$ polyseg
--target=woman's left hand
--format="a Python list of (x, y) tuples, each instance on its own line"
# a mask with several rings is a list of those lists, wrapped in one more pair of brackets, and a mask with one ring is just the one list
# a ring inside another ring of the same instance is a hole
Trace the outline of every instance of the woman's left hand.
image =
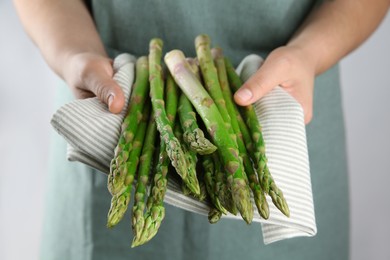
[(260, 99), (275, 87), (279, 85), (289, 93), (299, 102), (303, 109), (305, 122), (307, 124), (311, 121), (313, 112), (313, 90), (316, 64), (314, 61), (313, 57), (308, 57), (301, 48), (294, 46), (286, 46), (278, 48), (271, 52), (257, 72), (248, 79), (239, 90), (235, 93), (234, 98), (237, 104), (242, 105), (249, 105)]

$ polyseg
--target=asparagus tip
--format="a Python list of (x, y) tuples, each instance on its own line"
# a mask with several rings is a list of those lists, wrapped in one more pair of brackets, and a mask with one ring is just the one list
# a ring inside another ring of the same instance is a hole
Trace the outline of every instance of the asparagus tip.
[(195, 39), (195, 46), (198, 47), (200, 45), (207, 44), (209, 45), (211, 41), (209, 36), (205, 34), (202, 34), (198, 35)]
[(216, 223), (220, 220), (222, 216), (222, 212), (219, 210), (215, 208), (213, 208), (209, 211), (208, 218), (210, 224), (214, 224)]

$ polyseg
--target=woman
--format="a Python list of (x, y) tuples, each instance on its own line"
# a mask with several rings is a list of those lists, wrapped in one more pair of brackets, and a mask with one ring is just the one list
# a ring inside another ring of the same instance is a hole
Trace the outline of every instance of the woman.
[[(267, 58), (264, 64), (244, 85), (235, 95), (235, 101), (241, 105), (247, 105), (259, 99), (277, 85), (284, 87), (303, 107), (307, 124), (312, 121), (307, 127), (308, 142), (318, 233), (314, 238), (295, 238), (265, 246), (261, 244), (260, 228), (254, 225), (247, 227), (243, 222), (224, 220), (215, 225), (208, 225), (206, 218), (168, 206), (165, 220), (157, 236), (146, 245), (133, 249), (129, 248), (131, 237), (125, 221), (113, 230), (108, 230), (105, 225), (110, 198), (106, 188), (106, 176), (86, 166), (65, 161), (65, 142), (58, 137), (54, 140), (52, 156), (52, 171), (49, 176), (47, 209), (42, 248), (42, 259), (233, 259), (240, 257), (252, 259), (348, 259), (348, 194), (343, 122), (338, 76), (337, 62), (363, 42), (375, 29), (385, 15), (389, 6), (389, 0), (361, 1), (342, 0), (336, 1), (281, 0), (243, 1), (202, 0), (198, 1), (161, 1), (123, 0), (111, 1), (95, 0), (85, 3), (80, 0), (14, 0), (22, 21), (51, 68), (65, 81), (76, 98), (84, 98), (96, 96), (108, 105), (110, 112), (119, 113), (124, 105), (123, 93), (113, 80), (111, 58), (120, 53), (127, 52), (139, 56), (147, 53), (149, 40), (155, 36), (164, 39), (165, 50), (179, 48), (189, 56), (194, 56), (193, 38), (200, 33), (209, 34), (213, 42), (223, 47), (225, 52), (237, 64), (246, 54), (257, 53)], [(67, 88), (61, 88), (59, 98), (60, 105), (72, 99)]]

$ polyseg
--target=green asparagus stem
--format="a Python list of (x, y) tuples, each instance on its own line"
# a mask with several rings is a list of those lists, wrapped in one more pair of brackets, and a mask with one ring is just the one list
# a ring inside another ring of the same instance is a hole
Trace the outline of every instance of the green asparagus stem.
[(247, 186), (242, 164), (236, 145), (235, 141), (231, 138), (229, 130), (225, 128), (225, 123), (218, 109), (213, 100), (190, 69), (190, 65), (185, 60), (184, 54), (178, 50), (174, 50), (165, 55), (165, 61), (175, 80), (179, 86), (191, 102), (202, 119), (214, 143), (218, 148), (219, 153), (223, 161), (225, 170), (228, 174), (228, 183), (232, 193), (233, 200), (243, 219), (249, 224), (253, 218), (253, 209), (250, 197), (250, 192)]
[(142, 154), (140, 158), (140, 163), (138, 171), (137, 182), (134, 200), (134, 204), (132, 212), (132, 227), (134, 235), (138, 240), (141, 234), (144, 224), (144, 214), (146, 194), (146, 188), (149, 182), (150, 168), (154, 153), (155, 149), (155, 145), (157, 134), (157, 130), (153, 112), (150, 117), (142, 150)]
[[(234, 130), (227, 106), (223, 93), (222, 93), (217, 71), (214, 65), (211, 52), (210, 45), (210, 38), (206, 35), (198, 35), (195, 40), (196, 51), (206, 88), (214, 100), (219, 110), (227, 128), (234, 141), (237, 142), (236, 137), (237, 137)], [(247, 179), (244, 172), (242, 172), (242, 181), (246, 183)], [(235, 146), (238, 151), (238, 142)], [(234, 201), (236, 201), (233, 196)]]
[(216, 182), (216, 178), (215, 173), (216, 175), (214, 164), (212, 157), (212, 155), (204, 155), (206, 156), (202, 156), (202, 164), (204, 172), (204, 182), (206, 187), (207, 193), (208, 194), (212, 204), (210, 208), (209, 215), (208, 219), (211, 224), (218, 222), (222, 215), (223, 212), (223, 214), (227, 214), (227, 213), (226, 209), (222, 206), (220, 201), (218, 197)]
[(202, 164), (204, 172), (204, 180), (207, 191), (208, 194), (213, 205), (216, 209), (220, 211), (224, 214), (228, 214), (227, 213), (226, 209), (222, 206), (220, 201), (219, 200), (216, 188), (216, 170), (213, 159), (212, 160), (212, 155), (205, 155), (207, 156), (202, 156)]
[(121, 126), (121, 134), (116, 148), (115, 149), (115, 155), (110, 164), (110, 172), (107, 185), (108, 189), (112, 195), (117, 194), (125, 189), (124, 180), (128, 170), (126, 164), (127, 161), (132, 148), (132, 144), (138, 124), (140, 123), (142, 116), (142, 111), (147, 98), (147, 93), (149, 89), (148, 78), (149, 78), (148, 63), (148, 58), (144, 56), (138, 59), (136, 63), (136, 80), (133, 87), (128, 109), (127, 114)]
[(238, 105), (234, 105), (234, 108), (237, 121), (238, 122), (241, 133), (242, 138), (245, 144), (245, 146), (250, 156), (253, 150), (253, 144), (249, 130), (241, 115), (237, 106)]
[[(167, 174), (170, 161), (166, 149), (166, 144), (161, 141), (159, 159), (156, 172), (154, 177), (153, 184), (150, 195), (147, 202), (147, 208), (144, 219), (145, 219), (144, 224), (142, 228), (142, 232), (138, 232), (139, 235), (133, 237), (132, 247), (141, 245), (147, 242), (156, 235), (165, 215), (165, 210), (163, 202), (167, 187)], [(169, 125), (172, 129), (176, 117), (178, 101), (178, 88), (171, 75), (168, 73), (167, 77), (166, 90), (165, 97), (166, 95), (166, 111)]]
[[(182, 108), (181, 110), (179, 107), (180, 121), (184, 130), (184, 139), (187, 143), (191, 143), (190, 148), (194, 150), (200, 154), (209, 154), (213, 152), (217, 149), (205, 136), (203, 130), (198, 127), (196, 119), (196, 113), (194, 110), (192, 105), (186, 96), (183, 93), (180, 97), (184, 99), (179, 103)], [(195, 74), (199, 81), (201, 80), (201, 77), (199, 68), (198, 63), (196, 58), (186, 58), (186, 59), (190, 65), (191, 71)], [(188, 134), (186, 130), (187, 124), (189, 127)], [(199, 150), (197, 146), (201, 146)], [(201, 151), (208, 150), (205, 152)], [(192, 141), (195, 140), (195, 142)], [(207, 147), (207, 149), (204, 148)]]
[[(188, 143), (183, 142), (183, 132), (181, 127), (179, 123), (176, 123), (174, 127), (174, 131), (175, 135), (182, 144), (182, 148), (184, 153), (185, 153), (188, 165), (196, 169), (196, 165), (198, 160), (196, 152), (192, 151), (187, 144)], [(207, 194), (205, 185), (203, 181), (203, 177), (202, 173), (198, 171), (197, 174), (197, 178), (199, 182), (200, 192), (199, 194), (195, 194), (190, 191), (183, 181), (182, 186), (182, 190), (183, 194), (187, 196), (191, 196), (196, 199), (200, 201), (206, 200)]]
[(202, 155), (212, 153), (218, 148), (212, 144), (204, 135), (203, 131), (198, 127), (196, 120), (196, 114), (191, 103), (186, 96), (182, 93), (179, 100), (179, 106), (178, 111), (179, 113), (180, 123), (184, 131), (183, 136), (183, 140), (189, 145), (190, 149)]
[(208, 92), (213, 99), (226, 125), (230, 129), (230, 117), (228, 113), (219, 82), (218, 77), (217, 71), (214, 65), (210, 45), (210, 38), (206, 35), (198, 35), (195, 40), (195, 44), (197, 56), (205, 84), (204, 84)]
[(231, 115), (231, 126), (237, 137), (237, 142), (238, 146), (239, 154), (243, 161), (245, 172), (248, 178), (249, 184), (250, 187), (254, 196), (254, 200), (257, 207), (259, 213), (263, 218), (268, 219), (269, 215), (269, 207), (266, 199), (258, 180), (251, 161), (248, 156), (246, 148), (244, 143), (243, 138), (237, 118), (236, 113), (236, 108), (230, 88), (228, 82), (224, 59), (221, 48), (214, 48), (212, 51), (218, 74), (220, 85), (222, 90), (223, 96), (225, 100), (228, 113)]
[[(286, 201), (281, 190), (277, 187), (269, 171), (267, 164), (267, 159), (265, 153), (265, 146), (261, 126), (258, 120), (254, 109), (252, 105), (240, 107), (240, 111), (248, 127), (251, 134), (251, 138), (254, 144), (252, 150), (250, 154), (255, 165), (257, 172), (260, 184), (265, 193), (271, 195), (274, 204), (281, 212), (287, 216), (289, 216), (289, 209)], [(241, 80), (235, 71), (230, 61), (226, 57), (225, 59), (226, 69), (230, 85), (233, 91), (237, 91), (242, 85)]]
[(146, 207), (146, 211), (144, 215), (144, 224), (142, 230), (138, 236), (134, 236), (131, 247), (135, 247), (143, 244), (147, 242), (151, 239), (156, 235), (161, 224), (165, 216), (165, 208), (163, 202), (167, 187), (167, 175), (169, 164), (169, 160), (164, 146), (160, 146), (160, 154), (155, 174), (153, 179), (153, 183), (150, 194), (148, 198)]
[[(254, 147), (253, 153), (254, 159), (253, 157), (254, 163), (256, 168), (260, 169), (261, 172), (264, 171), (265, 163), (263, 166), (260, 162), (262, 161), (265, 162), (263, 157), (265, 156), (265, 147), (262, 132), (261, 126), (257, 118), (256, 114), (252, 105), (247, 106), (240, 106), (239, 109), (250, 131), (252, 142), (254, 143), (253, 147)], [(230, 85), (233, 91), (237, 91), (241, 87), (242, 83), (240, 78), (236, 73), (230, 61), (226, 57), (225, 60), (226, 69)]]
[(126, 163), (127, 172), (124, 181), (125, 189), (118, 193), (113, 196), (111, 201), (111, 205), (110, 209), (108, 213), (107, 227), (113, 227), (120, 222), (124, 215), (127, 210), (130, 198), (132, 185), (138, 165), (139, 161), (139, 157), (142, 149), (144, 139), (147, 125), (151, 108), (149, 101), (147, 105), (146, 105), (142, 114), (142, 118), (137, 130), (134, 140), (133, 144), (133, 148), (128, 159)]
[(192, 192), (199, 195), (199, 185), (196, 176), (195, 170), (189, 171), (192, 167), (188, 167), (180, 143), (174, 135), (168, 118), (165, 111), (165, 103), (163, 97), (163, 88), (161, 70), (162, 40), (156, 38), (151, 40), (149, 48), (150, 49), (149, 56), (150, 89), (150, 94), (158, 130), (160, 133), (161, 140), (165, 143), (167, 153), (173, 166)]
[(269, 171), (269, 169), (267, 165), (266, 164), (263, 176), (261, 176), (261, 183), (264, 183), (263, 188), (264, 189), (266, 193), (270, 195), (275, 206), (284, 214), (288, 217), (290, 216), (290, 213), (288, 205), (281, 190), (278, 188)]
[(227, 210), (229, 212), (234, 215), (237, 215), (238, 211), (233, 200), (231, 190), (227, 182), (227, 177), (224, 171), (224, 167), (222, 167), (221, 162), (217, 153), (215, 153), (211, 154), (215, 169), (215, 190), (217, 197), (220, 202), (221, 206)]
[(175, 121), (177, 113), (180, 91), (178, 87), (171, 74), (167, 70), (166, 89), (165, 99), (166, 101), (166, 110), (167, 116), (172, 126)]

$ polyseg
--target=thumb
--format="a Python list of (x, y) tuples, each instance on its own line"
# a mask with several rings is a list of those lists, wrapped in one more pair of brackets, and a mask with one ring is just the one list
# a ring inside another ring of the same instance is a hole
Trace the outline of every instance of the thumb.
[(103, 102), (108, 105), (109, 111), (116, 114), (121, 112), (123, 108), (125, 103), (125, 99), (124, 94), (120, 86), (113, 80), (111, 76), (107, 71), (103, 72), (97, 71), (88, 78), (86, 84), (91, 92), (92, 92)]
[(279, 84), (283, 83), (288, 71), (286, 66), (283, 64), (278, 62), (278, 63), (268, 60), (266, 60), (256, 73), (251, 76), (241, 87), (234, 95), (235, 102), (239, 105), (245, 106), (251, 104), (255, 102), (264, 96)]

